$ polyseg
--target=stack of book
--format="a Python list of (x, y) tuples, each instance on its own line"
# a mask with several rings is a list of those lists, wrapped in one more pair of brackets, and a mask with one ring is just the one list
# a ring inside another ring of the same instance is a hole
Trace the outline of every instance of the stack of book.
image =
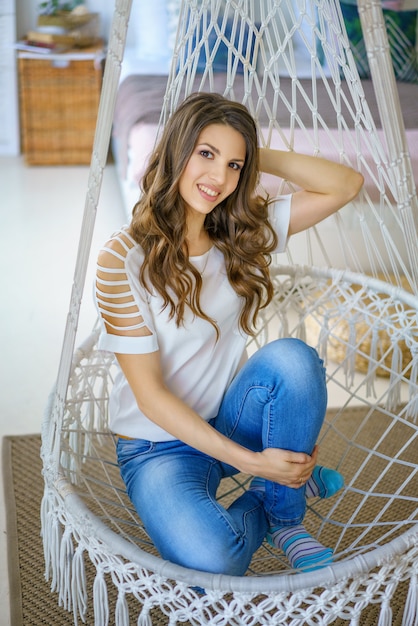
[(56, 15), (39, 15), (38, 18), (37, 28), (28, 32), (25, 38), (17, 43), (15, 47), (19, 50), (34, 52), (45, 54), (64, 52), (72, 48), (81, 48), (93, 46), (100, 41), (99, 34), (99, 13), (87, 13), (79, 15), (63, 11)]
[(29, 32), (26, 39), (19, 41), (15, 44), (15, 48), (20, 51), (33, 52), (41, 54), (62, 53), (73, 47), (72, 45), (68, 45), (60, 44), (56, 43), (48, 38), (47, 40), (43, 41), (39, 40), (38, 37), (34, 38), (32, 36), (32, 32)]

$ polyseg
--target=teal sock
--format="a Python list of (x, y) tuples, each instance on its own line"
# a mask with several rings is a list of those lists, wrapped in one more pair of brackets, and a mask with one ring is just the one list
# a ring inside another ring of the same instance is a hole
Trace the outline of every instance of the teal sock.
[[(344, 485), (344, 479), (342, 475), (335, 470), (317, 465), (314, 469), (305, 486), (305, 493), (307, 498), (314, 497), (329, 498), (339, 491)], [(251, 482), (249, 488), (250, 490), (265, 491), (265, 479), (258, 477), (254, 477)]]
[(340, 473), (332, 469), (317, 465), (314, 469), (310, 477), (306, 483), (306, 497), (312, 497), (329, 498), (339, 491), (344, 485), (344, 478)]
[(286, 555), (292, 567), (296, 569), (302, 569), (306, 571), (312, 571), (329, 565), (333, 560), (333, 552), (330, 548), (326, 548), (321, 544), (307, 532), (303, 525), (295, 526), (277, 526), (270, 528), (267, 537), (270, 544), (274, 547), (281, 549)]

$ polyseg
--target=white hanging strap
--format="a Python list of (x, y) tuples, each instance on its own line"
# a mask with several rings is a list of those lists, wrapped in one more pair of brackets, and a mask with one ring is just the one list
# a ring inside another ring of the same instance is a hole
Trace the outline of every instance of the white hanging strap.
[(403, 223), (407, 252), (415, 285), (415, 294), (418, 290), (418, 234), (416, 221), (411, 215), (411, 211), (405, 210), (411, 207), (415, 216), (418, 215), (418, 201), (403, 119), (390, 50), (387, 32), (380, 0), (358, 0), (358, 7), (363, 36), (365, 41), (371, 74), (381, 121), (385, 134), (391, 171), (395, 177), (397, 194), (397, 205)]
[[(107, 54), (102, 88), (93, 147), (85, 205), (69, 309), (57, 378), (53, 415), (53, 419), (57, 428), (62, 419), (74, 348), (80, 308), (87, 270), (103, 173), (107, 160), (118, 87), (132, 0), (116, 0), (116, 4), (112, 22)], [(60, 452), (55, 449), (55, 455)]]

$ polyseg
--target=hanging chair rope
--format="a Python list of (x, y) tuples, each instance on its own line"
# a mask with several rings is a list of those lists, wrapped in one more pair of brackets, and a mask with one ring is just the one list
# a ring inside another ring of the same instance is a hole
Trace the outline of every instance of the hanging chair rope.
[[(358, 0), (359, 14), (368, 55), (369, 64), (381, 120), (385, 134), (391, 171), (398, 190), (397, 204), (400, 215), (403, 222), (406, 241), (406, 247), (415, 286), (415, 292), (418, 293), (418, 203), (415, 183), (412, 170), (408, 146), (405, 135), (405, 130), (386, 29), (383, 17), (380, 0)], [(375, 18), (381, 16), (380, 20)]]
[[(96, 350), (97, 330), (74, 350), (80, 309), (104, 168), (106, 163), (131, 4), (129, 0), (117, 0), (113, 17), (71, 299), (56, 387), (51, 395), (43, 424), (42, 447), (45, 487), (41, 516), (47, 578), (62, 605), (83, 621), (92, 602), (96, 626), (128, 626), (130, 619), (129, 595), (135, 598), (138, 625), (152, 625), (151, 609), (160, 608), (171, 625), (179, 623), (230, 625), (331, 623), (340, 617), (357, 626), (364, 607), (373, 603), (381, 605), (379, 626), (391, 624), (391, 602), (400, 582), (410, 581), (404, 614), (404, 626), (418, 623), (418, 469), (415, 461), (418, 442), (418, 378), (416, 193), (380, 4), (377, 0), (359, 0), (359, 7), (383, 129), (383, 142), (367, 105), (347, 39), (338, 2), (219, 0), (184, 0), (181, 7), (173, 60), (161, 114), (161, 125), (185, 95), (196, 89), (214, 90), (220, 83), (213, 68), (219, 52), (226, 53), (227, 69), (222, 90), (228, 97), (243, 100), (259, 122), (261, 142), (266, 145), (278, 140), (292, 150), (302, 138), (315, 154), (322, 154), (327, 140), (338, 158), (367, 172), (380, 196), (376, 203), (364, 192), (349, 215), (336, 215), (334, 235), (346, 267), (334, 267), (326, 236), (318, 227), (305, 234), (306, 264), (292, 264), (292, 245), (288, 246), (290, 264), (278, 262), (272, 268), (276, 294), (248, 351), (252, 351), (277, 336), (296, 336), (310, 341), (327, 361), (328, 385), (344, 393), (342, 406), (329, 410), (319, 444), (346, 479), (346, 488), (331, 500), (310, 503), (307, 520), (314, 534), (335, 546), (336, 563), (316, 573), (296, 573), (266, 544), (257, 552), (246, 577), (221, 576), (190, 570), (162, 560), (155, 551), (127, 497), (115, 462), (113, 438), (107, 427), (108, 399), (114, 376), (114, 356)], [(293, 38), (299, 37), (310, 54), (311, 90), (300, 79)], [(331, 130), (318, 104), (319, 85), (323, 85), (335, 112), (335, 126)], [(241, 475), (226, 482), (220, 495), (226, 502), (246, 486), (249, 478)], [(93, 601), (86, 595), (86, 559), (94, 564)], [(281, 90), (282, 71), (292, 78), (290, 95)], [(118, 591), (113, 615), (109, 612), (110, 584)], [(282, 109), (288, 112), (287, 128), (276, 121)], [(357, 225), (352, 241), (346, 227), (351, 219)], [(308, 108), (312, 126), (305, 124), (302, 108)], [(328, 75), (319, 56), (320, 46), (328, 65)], [(388, 381), (381, 391), (378, 381), (382, 375)], [(313, 262), (319, 257), (326, 260), (322, 268)], [(366, 258), (370, 275), (361, 271)]]
[(54, 463), (58, 465), (60, 452), (59, 429), (63, 417), (76, 338), (79, 317), (94, 229), (104, 170), (108, 156), (115, 106), (131, 8), (132, 0), (117, 0), (111, 26), (109, 44), (107, 54), (93, 146), (84, 210), (69, 307), (56, 384), (53, 394), (53, 409), (51, 413), (52, 423), (45, 424), (43, 431), (47, 444), (44, 449), (49, 449)]

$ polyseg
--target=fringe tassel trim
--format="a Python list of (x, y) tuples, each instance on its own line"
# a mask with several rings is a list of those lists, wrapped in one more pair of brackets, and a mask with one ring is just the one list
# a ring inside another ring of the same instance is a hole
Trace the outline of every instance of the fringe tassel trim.
[(375, 390), (376, 372), (376, 365), (378, 357), (378, 352), (379, 336), (377, 327), (374, 325), (372, 329), (371, 341), (370, 350), (370, 356), (368, 366), (367, 378), (366, 387), (366, 393), (367, 397), (376, 396)]
[(418, 574), (414, 573), (411, 577), (407, 596), (404, 611), (402, 626), (418, 626)]
[(412, 367), (410, 376), (409, 387), (409, 401), (407, 409), (407, 416), (416, 422), (418, 418), (418, 395), (416, 391), (418, 380), (418, 349), (416, 348), (411, 349), (412, 359)]
[(124, 591), (120, 588), (118, 595), (115, 611), (115, 626), (130, 626), (129, 617), (129, 610), (128, 605), (126, 599), (126, 595)]
[(71, 530), (68, 525), (65, 529), (61, 539), (59, 565), (59, 605), (68, 611), (72, 611), (71, 579), (71, 574), (74, 551), (73, 539)]
[(356, 319), (350, 319), (348, 323), (349, 329), (349, 333), (347, 345), (347, 357), (344, 363), (344, 367), (346, 380), (346, 385), (349, 390), (352, 386), (354, 382), (356, 363), (357, 341), (357, 336)]
[(399, 343), (400, 336), (394, 336), (392, 339), (392, 345), (393, 351), (392, 355), (391, 370), (387, 406), (388, 410), (395, 410), (400, 405), (401, 399), (401, 382), (402, 384), (401, 376), (403, 360), (402, 352)]
[(144, 606), (141, 612), (138, 617), (137, 626), (152, 626), (152, 621), (148, 608)]
[(95, 580), (93, 586), (94, 619), (94, 626), (108, 626), (109, 620), (108, 596), (106, 583), (103, 570), (98, 565), (97, 568)]
[(324, 316), (320, 330), (319, 335), (317, 349), (320, 358), (326, 362), (327, 358), (327, 345), (329, 337), (329, 315), (324, 314)]
[(78, 614), (85, 623), (87, 607), (87, 600), (86, 579), (84, 557), (84, 548), (79, 544), (75, 551), (72, 564), (71, 587), (71, 591), (73, 610), (74, 624), (77, 624)]
[(385, 599), (382, 603), (381, 609), (379, 617), (378, 626), (392, 626), (392, 622), (393, 612), (390, 605), (390, 599)]
[(45, 580), (51, 580), (51, 591), (59, 591), (60, 550), (62, 534), (62, 528), (58, 516), (56, 497), (54, 492), (46, 487), (41, 506), (41, 531), (44, 547), (45, 571)]

